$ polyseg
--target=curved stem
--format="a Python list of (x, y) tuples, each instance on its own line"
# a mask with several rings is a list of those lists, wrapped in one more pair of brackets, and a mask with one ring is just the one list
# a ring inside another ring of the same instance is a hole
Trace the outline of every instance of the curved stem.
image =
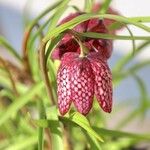
[(85, 46), (84, 45), (81, 40), (82, 37), (81, 37), (79, 33), (73, 30), (68, 29), (67, 31), (66, 29), (66, 32), (71, 34), (75, 37), (74, 38), (79, 45), (80, 47), (80, 57), (84, 57), (86, 53), (87, 54), (89, 52), (88, 48)]
[(30, 75), (31, 73), (31, 71), (28, 57), (27, 52), (28, 51), (27, 46), (28, 40), (33, 28), (35, 27), (33, 26), (36, 26), (39, 20), (43, 17), (50, 11), (52, 10), (63, 1), (61, 0), (57, 2), (56, 3), (49, 7), (44, 11), (37, 17), (33, 20), (25, 32), (23, 40), (22, 48), (23, 50), (23, 58), (25, 67), (25, 71), (26, 69), (29, 73)]
[(9, 41), (6, 41), (1, 35), (0, 37), (0, 45), (5, 46), (3, 47), (7, 48), (8, 51), (16, 58), (17, 58), (17, 59), (21, 64), (22, 62), (22, 58), (21, 57), (17, 52), (8, 42)]
[(40, 66), (44, 82), (45, 82), (46, 88), (48, 95), (51, 100), (53, 105), (55, 105), (54, 97), (52, 91), (52, 89), (49, 79), (46, 67), (45, 54), (46, 43), (42, 42), (41, 43), (40, 47), (39, 52)]
[(17, 97), (19, 94), (17, 90), (15, 82), (11, 72), (10, 71), (9, 66), (8, 66), (6, 61), (1, 57), (0, 56), (0, 60), (2, 63), (9, 76), (12, 86), (14, 92)]

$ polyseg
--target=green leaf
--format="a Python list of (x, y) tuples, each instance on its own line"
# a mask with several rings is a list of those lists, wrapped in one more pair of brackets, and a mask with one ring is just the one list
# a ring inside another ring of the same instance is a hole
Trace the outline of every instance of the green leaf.
[(35, 24), (36, 25), (37, 22), (48, 13), (54, 9), (61, 3), (64, 1), (61, 0), (59, 1), (58, 1), (52, 5), (50, 6), (42, 12), (40, 13), (42, 14), (40, 14), (30, 23), (28, 28), (32, 28)]
[(38, 36), (42, 33), (43, 29), (44, 29), (46, 28), (48, 24), (50, 24), (49, 29), (49, 33), (51, 29), (52, 30), (57, 24), (64, 11), (69, 7), (73, 7), (74, 9), (78, 9), (74, 6), (66, 6), (67, 1), (66, 3), (66, 1), (62, 3), (59, 3), (59, 4), (55, 11), (56, 11), (55, 13), (46, 20), (44, 24), (41, 25), (33, 36), (34, 37), (31, 37), (29, 44), (29, 48), (30, 50), (32, 46)]
[[(140, 23), (133, 21), (132, 18), (129, 18), (121, 16), (106, 14), (85, 14), (81, 15), (75, 18), (70, 21), (68, 21), (68, 22), (61, 25), (56, 28), (51, 32), (48, 32), (46, 36), (44, 37), (43, 42), (45, 43), (50, 39), (53, 37), (55, 37), (62, 32), (68, 29), (72, 28), (80, 23), (85, 21), (89, 19), (96, 18), (105, 18), (114, 20), (128, 24), (131, 24), (136, 26), (148, 32), (150, 32), (150, 28)], [(145, 18), (144, 16), (142, 19)]]
[(53, 61), (50, 59), (48, 59), (48, 61), (47, 66), (50, 80), (51, 84), (53, 88), (52, 87), (54, 98), (55, 99), (57, 99), (57, 82), (56, 75), (57, 71), (56, 73), (56, 68)]
[(118, 61), (114, 68), (113, 69), (113, 74), (116, 72), (120, 71), (124, 66), (128, 63), (145, 48), (146, 47), (150, 44), (150, 43), (149, 39), (148, 41), (145, 41), (137, 47), (136, 48), (135, 53), (134, 51), (134, 57), (133, 56), (133, 55), (129, 54), (128, 54), (119, 60)]
[(100, 14), (105, 14), (107, 11), (112, 0), (105, 0), (105, 1), (102, 5), (99, 11)]
[(86, 133), (86, 136), (89, 142), (91, 150), (92, 149), (97, 150), (101, 150), (100, 144), (98, 140), (93, 136), (89, 134)]
[(138, 116), (141, 112), (141, 110), (139, 109), (134, 109), (133, 111), (129, 112), (127, 116), (126, 116), (118, 123), (116, 128), (119, 129), (120, 129), (125, 126), (129, 123), (131, 123), (131, 121), (132, 121), (138, 117)]
[(150, 36), (131, 36), (117, 35), (107, 34), (92, 32), (87, 32), (83, 33), (77, 33), (81, 36), (90, 37), (91, 38), (95, 38), (99, 39), (100, 38), (105, 39), (120, 40), (150, 40)]
[(14, 141), (16, 142), (12, 144), (6, 148), (4, 149), (7, 150), (17, 150), (30, 149), (30, 145), (31, 146), (36, 144), (38, 140), (37, 139), (37, 135), (33, 135), (28, 137), (23, 138), (20, 140), (21, 139)]
[(53, 107), (48, 108), (46, 112), (47, 115), (47, 119), (51, 120), (49, 122), (49, 127), (51, 132), (52, 142), (52, 149), (55, 150), (62, 150), (64, 149), (62, 135), (62, 130), (60, 126), (59, 120), (58, 119), (57, 110), (55, 106)]
[(146, 60), (142, 62), (141, 62), (137, 64), (136, 64), (128, 69), (129, 70), (123, 71), (120, 70), (120, 72), (118, 74), (116, 70), (113, 70), (113, 82), (115, 85), (119, 84), (122, 80), (123, 79), (126, 77), (127, 77), (134, 74), (135, 73), (139, 70), (142, 69), (142, 68), (147, 66), (150, 65), (150, 60)]
[(97, 133), (102, 134), (104, 136), (120, 138), (122, 137), (123, 139), (123, 137), (126, 138), (132, 138), (140, 140), (150, 140), (150, 134), (138, 134), (126, 132), (115, 130), (110, 130), (102, 128), (94, 127), (93, 128), (96, 132)]
[(148, 93), (145, 85), (143, 81), (138, 75), (134, 74), (133, 73), (133, 78), (134, 78), (139, 88), (140, 98), (139, 110), (141, 108), (142, 109), (141, 114), (143, 118), (143, 120), (146, 115), (146, 111), (149, 110), (148, 103), (149, 103), (148, 98)]
[(16, 59), (20, 62), (22, 62), (22, 61), (21, 57), (13, 47), (1, 36), (0, 37), (0, 45), (5, 46), (3, 47), (7, 48), (8, 51), (16, 58), (18, 58)]
[(107, 27), (108, 31), (113, 31), (119, 29), (124, 26), (121, 22), (115, 22), (113, 23)]
[(53, 30), (56, 26), (58, 22), (58, 21), (63, 14), (67, 8), (67, 4), (68, 4), (70, 0), (63, 0), (61, 4), (58, 6), (57, 5), (56, 11), (52, 17), (50, 21), (50, 25), (48, 31), (48, 32), (52, 32), (50, 31)]
[(87, 118), (80, 114), (81, 113), (76, 112), (72, 114), (71, 114), (69, 118), (67, 118), (81, 127), (85, 130), (92, 136), (93, 136), (100, 141), (103, 142), (103, 140), (100, 135), (99, 135), (93, 130), (88, 121)]
[(134, 36), (132, 32), (128, 26), (126, 24), (125, 26), (128, 31), (130, 35), (133, 39), (132, 40), (132, 46), (133, 50), (132, 51), (132, 55), (134, 55), (136, 48), (136, 46)]
[(45, 61), (47, 62), (49, 56), (52, 52), (52, 51), (57, 45), (60, 40), (63, 36), (65, 34), (60, 34), (60, 35), (53, 39), (52, 39), (50, 44), (48, 48), (47, 49), (45, 58), (46, 60)]
[(36, 84), (24, 94), (17, 98), (16, 99), (5, 111), (5, 112), (2, 113), (0, 117), (0, 125), (1, 125), (9, 119), (13, 114), (17, 113), (19, 109), (20, 109), (32, 99), (33, 97), (34, 96), (42, 89), (44, 85), (43, 82), (41, 82)]
[[(41, 127), (39, 127), (38, 130), (38, 150), (43, 150), (44, 136), (44, 129)], [(43, 101), (42, 99), (38, 99), (38, 103), (39, 113), (39, 118), (41, 119), (45, 119), (46, 117), (46, 115)]]
[(84, 11), (85, 12), (89, 13), (92, 12), (93, 2), (95, 0), (85, 0)]

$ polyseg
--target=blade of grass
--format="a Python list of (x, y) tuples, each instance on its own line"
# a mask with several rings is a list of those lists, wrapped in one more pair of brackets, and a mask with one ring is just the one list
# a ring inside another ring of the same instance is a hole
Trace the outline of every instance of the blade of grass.
[(41, 82), (34, 85), (34, 86), (25, 93), (22, 95), (21, 95), (17, 98), (16, 98), (15, 102), (10, 105), (5, 111), (5, 112), (2, 113), (0, 117), (0, 125), (1, 125), (7, 121), (12, 115), (13, 114), (17, 112), (18, 112), (18, 110), (24, 106), (26, 104), (37, 94), (38, 94), (38, 92), (42, 89), (44, 85), (43, 82)]
[(131, 36), (117, 35), (106, 34), (93, 32), (86, 32), (84, 33), (77, 33), (81, 36), (83, 36), (93, 38), (99, 39), (100, 38), (105, 39), (120, 40), (150, 40), (150, 36)]
[(48, 34), (44, 37), (43, 42), (45, 43), (50, 39), (53, 37), (57, 36), (60, 33), (68, 29), (69, 28), (71, 28), (80, 23), (85, 21), (89, 19), (96, 18), (104, 18), (111, 19), (121, 22), (128, 24), (131, 24), (136, 26), (148, 32), (150, 32), (150, 28), (140, 23), (134, 21), (133, 22), (131, 18), (128, 18), (121, 16), (106, 14), (100, 15), (102, 14), (84, 14), (82, 15), (81, 15), (75, 18), (70, 21), (67, 22), (56, 28), (52, 32), (46, 33)]
[(53, 39), (52, 39), (50, 44), (48, 48), (47, 49), (45, 58), (46, 60), (45, 59), (46, 63), (50, 54), (51, 55), (52, 50), (56, 47), (58, 43), (61, 39), (63, 36), (63, 34), (60, 34), (60, 35)]
[(127, 77), (134, 74), (135, 73), (144, 67), (146, 67), (150, 65), (150, 60), (146, 60), (144, 61), (139, 63), (131, 67), (127, 70), (122, 72), (120, 71), (118, 74), (117, 71), (113, 72), (113, 83), (116, 85), (118, 85), (122, 80), (123, 79), (126, 77)]
[(26, 29), (25, 33), (24, 34), (22, 46), (23, 52), (23, 57), (25, 70), (30, 74), (31, 74), (31, 70), (29, 61), (28, 56), (28, 41), (33, 28), (38, 24), (38, 21), (48, 13), (57, 7), (62, 1), (63, 0), (59, 1), (55, 3), (51, 6), (50, 6), (46, 9), (32, 21)]
[(99, 11), (100, 14), (105, 14), (107, 11), (112, 0), (105, 0), (103, 4), (102, 5), (102, 6)]
[(48, 31), (49, 32), (51, 32), (56, 26), (58, 22), (58, 21), (68, 7), (67, 6), (70, 0), (64, 0), (56, 9), (56, 11), (53, 16), (52, 16), (50, 25)]
[(96, 150), (101, 150), (101, 148), (100, 144), (97, 139), (92, 136), (93, 135), (88, 134), (84, 131), (83, 131), (85, 134), (90, 145), (90, 148)]
[(6, 150), (17, 150), (30, 149), (30, 145), (31, 146), (36, 144), (38, 140), (37, 139), (37, 135), (31, 135), (33, 136), (23, 138), (20, 142), (20, 140), (15, 142), (16, 143), (12, 144), (5, 149)]
[(85, 0), (84, 4), (85, 2), (84, 7), (84, 12), (85, 12), (89, 13), (93, 11), (92, 10), (94, 0)]
[(67, 118), (81, 127), (86, 131), (92, 136), (93, 136), (98, 140), (101, 142), (103, 142), (103, 140), (100, 135), (99, 135), (95, 132), (93, 132), (93, 130), (90, 125), (86, 117), (85, 117), (79, 113), (78, 112), (74, 112), (76, 113), (71, 114), (69, 118)]
[[(122, 23), (121, 25), (120, 22), (116, 22), (114, 23), (109, 26), (108, 27), (109, 32), (110, 31), (118, 29), (122, 27)], [(150, 17), (143, 18), (143, 16), (140, 20), (140, 17), (135, 17), (131, 19), (136, 22), (141, 22), (142, 24), (142, 22), (146, 23), (150, 22)]]
[(126, 127), (128, 123), (132, 123), (130, 122), (132, 121), (138, 117), (138, 116), (141, 112), (141, 110), (139, 109), (134, 109), (133, 111), (129, 112), (129, 114), (125, 117), (117, 124), (116, 129), (120, 129), (124, 127), (125, 125)]
[(50, 6), (42, 12), (40, 12), (42, 13), (38, 15), (28, 26), (25, 32), (23, 43), (23, 54), (26, 55), (27, 45), (28, 39), (31, 32), (33, 28), (38, 22), (38, 21), (48, 13), (54, 9), (60, 4), (61, 4), (62, 0), (58, 1), (51, 6)]
[[(44, 129), (41, 127), (39, 127), (38, 130), (38, 150), (43, 150), (44, 138)], [(41, 119), (45, 119), (46, 118), (46, 114), (44, 106), (42, 99), (38, 99), (38, 103), (39, 117)]]
[(134, 74), (133, 73), (133, 78), (134, 78), (139, 88), (140, 98), (140, 102), (139, 107), (143, 110), (141, 112), (143, 120), (146, 115), (146, 111), (150, 108), (148, 108), (148, 102), (149, 104), (148, 99), (148, 93), (144, 82), (143, 81), (138, 75)]
[(57, 150), (63, 150), (64, 148), (63, 138), (62, 131), (59, 120), (58, 119), (58, 113), (56, 107), (54, 107), (56, 106), (52, 107), (48, 109), (47, 109), (46, 113), (47, 117), (47, 119), (51, 120), (49, 123), (49, 127), (51, 135), (52, 143), (52, 149)]
[(109, 136), (119, 138), (133, 138), (139, 140), (148, 140), (149, 142), (150, 138), (150, 134), (140, 134), (132, 133), (121, 131), (115, 130), (111, 130), (103, 128), (93, 127), (95, 131), (99, 134), (102, 134), (104, 136)]
[(6, 72), (7, 72), (8, 76), (9, 79), (12, 85), (12, 88), (16, 97), (17, 96), (19, 95), (16, 85), (14, 78), (11, 71), (10, 70), (9, 65), (7, 65), (7, 63), (1, 56), (0, 58), (0, 63), (1, 61), (3, 65)]
[(5, 39), (1, 36), (0, 37), (0, 45), (4, 46), (18, 61), (22, 63), (22, 61), (21, 57), (17, 52), (9, 43), (10, 42), (5, 41), (7, 40)]
[[(119, 71), (117, 70), (120, 70), (129, 62), (133, 59), (133, 55), (129, 54), (127, 54), (127, 55), (120, 59), (117, 63), (113, 69), (112, 73), (113, 72), (114, 73)], [(142, 50), (150, 44), (150, 43), (149, 39), (148, 41), (145, 41), (136, 48), (134, 55), (134, 57), (139, 54)]]

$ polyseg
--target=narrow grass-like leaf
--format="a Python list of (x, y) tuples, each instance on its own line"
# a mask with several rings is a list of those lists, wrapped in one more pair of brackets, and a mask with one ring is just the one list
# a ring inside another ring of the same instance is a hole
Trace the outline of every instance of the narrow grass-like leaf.
[(132, 75), (144, 67), (148, 67), (146, 66), (150, 65), (150, 60), (146, 60), (142, 62), (141, 62), (137, 64), (136, 64), (128, 69), (129, 70), (123, 71), (121, 73), (121, 70), (118, 74), (116, 70), (114, 71), (113, 72), (113, 83), (116, 85), (118, 85), (121, 81), (123, 79), (126, 77), (127, 77)]
[[(133, 59), (133, 55), (129, 54), (125, 55), (127, 56), (122, 56), (124, 57), (119, 60), (118, 61), (114, 68), (113, 67), (113, 72), (117, 72), (117, 71), (122, 69), (125, 65)], [(142, 50), (150, 44), (150, 40), (146, 41), (145, 41), (137, 47), (136, 48), (134, 55), (134, 57), (139, 54)], [(136, 41), (136, 38), (135, 39)]]
[(134, 74), (133, 73), (133, 78), (134, 78), (139, 88), (140, 98), (140, 103), (139, 107), (144, 110), (142, 111), (141, 112), (143, 118), (143, 120), (146, 114), (147, 109), (148, 111), (148, 93), (144, 82), (143, 81), (138, 75)]
[(137, 117), (141, 112), (141, 110), (139, 109), (134, 109), (134, 110), (128, 113), (127, 116), (126, 116), (117, 124), (116, 128), (119, 129), (120, 129), (125, 126), (132, 121), (137, 118)]
[(22, 131), (28, 134), (30, 134), (30, 135), (35, 133), (35, 129), (34, 131), (33, 125), (32, 127), (31, 125), (27, 119), (21, 118), (20, 119), (19, 126), (21, 130), (22, 133)]
[[(116, 22), (112, 23), (109, 27), (108, 25), (108, 30), (111, 31), (116, 30), (122, 27), (123, 25), (123, 24), (119, 22)], [(150, 22), (150, 17), (143, 17), (145, 18), (141, 17), (136, 17), (132, 18), (132, 21), (138, 22), (142, 23), (142, 22), (146, 23)]]
[(71, 114), (69, 118), (69, 120), (73, 121), (75, 123), (81, 127), (85, 130), (92, 136), (93, 136), (100, 141), (103, 142), (103, 140), (100, 135), (99, 135), (93, 130), (88, 121), (87, 118), (80, 114), (81, 113), (76, 112), (72, 114)]
[(53, 30), (56, 26), (58, 22), (58, 21), (63, 14), (67, 8), (67, 4), (68, 4), (70, 0), (63, 0), (61, 4), (56, 8), (56, 12), (54, 14), (51, 19), (50, 24), (48, 31), (48, 32), (52, 32), (50, 31)]
[(105, 14), (107, 11), (112, 0), (105, 0), (103, 4), (102, 5), (102, 6), (99, 11), (100, 14)]
[(38, 140), (37, 139), (37, 135), (33, 135), (27, 138), (28, 137), (26, 137), (21, 140), (17, 141), (13, 144), (12, 144), (5, 149), (6, 150), (17, 150), (30, 149), (30, 146), (32, 146), (36, 144)]
[(30, 28), (34, 26), (37, 22), (49, 12), (56, 8), (59, 4), (63, 2), (62, 0), (58, 1), (52, 5), (50, 6), (42, 12), (40, 13), (42, 14), (40, 14), (30, 23), (28, 28)]
[[(85, 117), (79, 113), (77, 112), (74, 113), (69, 116), (71, 117), (59, 117), (59, 118), (62, 122), (71, 123), (71, 125), (77, 125), (84, 129), (87, 133), (97, 139), (98, 141), (103, 142), (103, 140), (100, 135), (95, 132), (90, 125), (86, 117)], [(50, 125), (51, 120), (37, 120), (34, 122), (36, 122), (38, 126), (45, 127), (51, 126)]]
[(53, 94), (55, 99), (57, 99), (57, 85), (56, 80), (57, 82), (56, 75), (56, 67), (54, 66), (54, 62), (50, 59), (49, 58), (47, 66), (50, 80), (53, 88), (52, 91), (53, 89)]
[(106, 34), (93, 32), (86, 32), (84, 33), (78, 33), (79, 35), (92, 38), (96, 38), (99, 39), (100, 38), (105, 39), (120, 40), (150, 40), (150, 36), (131, 36), (117, 35)]
[(1, 36), (0, 37), (0, 45), (4, 46), (15, 58), (17, 58), (18, 61), (22, 63), (22, 61), (21, 57), (13, 47)]
[(46, 33), (48, 34), (44, 37), (43, 42), (45, 42), (45, 43), (50, 39), (53, 37), (57, 36), (60, 33), (75, 26), (76, 25), (89, 19), (96, 18), (105, 18), (114, 20), (128, 24), (131, 24), (136, 26), (148, 32), (150, 32), (150, 28), (140, 23), (134, 21), (133, 22), (131, 18), (129, 18), (121, 16), (106, 14), (84, 14), (82, 15), (81, 15), (75, 18), (70, 21), (69, 21), (66, 23), (65, 23), (62, 25), (56, 28), (52, 32)]
[(88, 141), (90, 145), (90, 148), (96, 150), (101, 150), (100, 144), (98, 140), (93, 136), (89, 134), (85, 133)]
[(52, 51), (57, 45), (60, 40), (63, 36), (63, 34), (60, 34), (60, 35), (53, 39), (52, 39), (50, 44), (48, 48), (47, 49), (45, 59), (47, 60), (45, 60), (47, 63), (48, 58)]
[(45, 119), (35, 120), (35, 123), (40, 127), (45, 128), (49, 128), (51, 133), (52, 139), (52, 149), (63, 150), (63, 144), (62, 133), (60, 125), (57, 114), (57, 110), (55, 106), (52, 107), (47, 109), (46, 113), (47, 117), (47, 119)]
[(18, 110), (24, 106), (26, 104), (37, 94), (38, 94), (38, 92), (42, 89), (44, 85), (43, 86), (43, 82), (41, 82), (36, 84), (24, 94), (17, 98), (16, 98), (15, 102), (10, 105), (5, 111), (5, 112), (2, 113), (0, 117), (0, 125), (1, 125), (11, 117), (14, 113), (18, 112)]
[(84, 12), (90, 13), (92, 11), (93, 3), (94, 0), (85, 0), (84, 8)]
[(47, 110), (46, 115), (47, 113), (47, 119), (48, 119), (52, 120), (49, 122), (49, 127), (51, 132), (52, 142), (52, 149), (57, 150), (62, 150), (64, 149), (62, 136), (62, 132), (58, 118), (57, 114), (57, 110), (55, 106), (53, 107), (52, 107), (48, 109)]
[[(43, 150), (44, 136), (44, 129), (41, 127), (39, 127), (38, 130), (38, 150)], [(45, 119), (46, 118), (46, 114), (44, 106), (42, 99), (38, 99), (38, 103), (39, 113), (39, 118), (41, 119)]]
[(93, 127), (94, 130), (98, 133), (104, 136), (120, 138), (133, 138), (139, 140), (148, 140), (149, 142), (150, 138), (150, 134), (139, 134), (126, 132), (122, 131), (114, 130), (105, 129), (103, 128)]

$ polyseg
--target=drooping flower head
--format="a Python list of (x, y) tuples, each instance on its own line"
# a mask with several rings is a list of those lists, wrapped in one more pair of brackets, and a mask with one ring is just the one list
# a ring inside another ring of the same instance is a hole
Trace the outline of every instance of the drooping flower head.
[[(111, 72), (108, 66), (107, 61), (110, 57), (112, 53), (112, 40), (100, 39), (91, 38), (85, 37), (80, 39), (80, 42), (88, 49), (88, 53), (87, 53), (82, 56), (81, 55), (82, 50), (77, 41), (72, 33), (66, 33), (60, 41), (55, 49), (52, 54), (52, 58), (61, 60), (61, 64), (58, 70), (57, 79), (57, 83), (58, 87), (57, 91), (58, 97), (58, 105), (61, 115), (65, 115), (68, 111), (72, 103), (73, 102), (78, 112), (84, 115), (88, 114), (91, 109), (93, 103), (93, 99), (94, 95), (95, 95), (100, 106), (105, 112), (111, 112), (112, 108), (112, 77)], [(104, 33), (109, 34), (107, 27), (115, 21), (108, 19), (99, 20), (99, 18), (94, 18), (83, 22), (79, 24), (72, 29), (73, 30), (80, 33), (89, 32)], [(73, 13), (68, 16), (61, 21), (60, 25), (69, 21), (78, 16), (84, 13)], [(96, 12), (101, 6), (100, 4), (96, 4), (93, 8), (93, 11)], [(118, 13), (109, 8), (107, 13), (118, 14)], [(111, 32), (114, 33), (116, 32)]]
[(58, 104), (60, 113), (63, 115), (68, 112), (69, 109), (72, 102), (73, 102), (75, 106), (80, 113), (84, 115), (88, 114), (91, 108), (93, 103), (93, 99), (94, 95), (95, 95), (101, 108), (106, 112), (111, 112), (112, 106), (112, 80), (111, 73), (106, 61), (103, 60), (99, 58), (99, 53), (95, 52), (91, 52), (91, 53), (84, 57), (79, 57), (79, 54), (74, 52), (67, 52), (69, 53), (65, 53), (62, 59), (60, 67), (58, 71), (57, 79), (58, 89)]

